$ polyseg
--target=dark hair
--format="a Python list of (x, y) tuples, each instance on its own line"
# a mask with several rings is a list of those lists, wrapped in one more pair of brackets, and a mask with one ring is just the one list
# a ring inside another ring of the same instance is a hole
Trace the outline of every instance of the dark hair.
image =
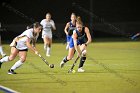
[(35, 28), (39, 27), (43, 27), (42, 28), (44, 27), (38, 22), (36, 22), (32, 24), (27, 26), (26, 29), (34, 28), (35, 26)]
[(28, 29), (33, 28), (33, 24), (29, 25), (25, 28)]
[(76, 14), (74, 13), (72, 13), (70, 14), (76, 16)]
[(38, 27), (42, 27), (43, 29), (43, 27), (39, 22), (35, 22), (34, 24), (33, 22), (33, 27), (38, 28)]
[(51, 16), (51, 13), (47, 12), (49, 13), (46, 13), (46, 16), (49, 15)]

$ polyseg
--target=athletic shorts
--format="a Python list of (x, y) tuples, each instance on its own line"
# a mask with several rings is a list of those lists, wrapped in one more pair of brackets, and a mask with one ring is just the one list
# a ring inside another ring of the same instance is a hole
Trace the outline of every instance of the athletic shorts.
[(73, 37), (69, 35), (67, 35), (66, 38), (67, 38), (67, 42), (70, 42), (70, 39)]
[(52, 39), (52, 31), (49, 31), (45, 32), (47, 31), (42, 31), (42, 38), (48, 37), (48, 38)]
[[(74, 47), (74, 42), (72, 37), (70, 40), (69, 47), (72, 48)], [(85, 43), (85, 40), (77, 40), (77, 45), (81, 45)]]

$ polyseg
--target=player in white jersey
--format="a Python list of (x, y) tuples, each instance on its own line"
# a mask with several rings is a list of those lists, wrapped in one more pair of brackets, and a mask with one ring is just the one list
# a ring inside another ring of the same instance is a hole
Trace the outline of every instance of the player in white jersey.
[[(27, 54), (28, 48), (32, 50), (35, 54), (38, 54), (38, 52), (35, 46), (35, 43), (39, 35), (39, 34), (42, 30), (42, 25), (39, 23), (37, 22), (33, 24), (33, 28), (31, 28), (27, 30), (26, 30), (20, 35), (15, 38), (14, 39), (12, 43), (10, 44), (11, 48), (11, 52), (10, 56), (6, 56), (1, 59), (0, 60), (0, 69), (2, 64), (2, 63), (14, 60), (17, 55), (19, 55), (20, 59), (8, 70), (8, 74), (15, 74), (17, 73), (13, 71), (16, 70), (18, 68), (25, 62)], [(32, 46), (31, 44), (32, 41)]]
[(46, 19), (43, 19), (41, 22), (42, 27), (43, 25), (42, 36), (44, 43), (44, 49), (46, 53), (46, 56), (50, 56), (51, 47), (52, 41), (52, 31), (55, 30), (56, 30), (55, 24), (53, 20), (51, 18), (51, 14), (49, 13), (46, 14)]

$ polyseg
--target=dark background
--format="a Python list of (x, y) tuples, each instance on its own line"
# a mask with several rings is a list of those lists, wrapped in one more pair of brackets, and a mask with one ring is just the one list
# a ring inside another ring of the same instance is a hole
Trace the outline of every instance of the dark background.
[[(88, 26), (93, 37), (107, 37), (122, 36), (127, 37), (134, 34), (138, 32), (140, 32), (140, 22), (139, 3), (134, 0), (83, 0), (1, 0), (0, 4), (0, 21), (2, 24), (2, 28), (4, 28), (8, 31), (2, 34), (8, 34), (13, 37), (22, 32), (26, 29), (26, 26), (34, 22), (35, 21), (39, 21), (39, 22), (44, 18), (46, 13), (49, 12), (52, 14), (52, 18), (55, 22), (57, 27), (57, 31), (55, 35), (62, 37), (65, 35), (63, 31), (65, 25), (69, 20), (70, 22), (70, 15), (73, 11), (74, 12), (78, 15), (80, 15), (82, 19), (86, 26)], [(84, 8), (86, 12), (83, 10)], [(4, 39), (6, 39), (5, 36)]]

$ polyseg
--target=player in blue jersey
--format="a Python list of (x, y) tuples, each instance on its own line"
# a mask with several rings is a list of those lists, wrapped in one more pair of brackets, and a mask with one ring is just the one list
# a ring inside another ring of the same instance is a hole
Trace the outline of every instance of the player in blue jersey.
[(71, 21), (67, 23), (64, 29), (64, 31), (66, 35), (67, 43), (66, 50), (70, 49), (69, 48), (69, 42), (71, 37), (73, 33), (73, 31), (76, 27), (76, 17), (75, 13), (72, 13), (71, 16)]
[(86, 50), (87, 46), (91, 41), (92, 40), (91, 37), (88, 27), (84, 27), (80, 17), (77, 17), (76, 26), (76, 28), (73, 32), (71, 40), (70, 38), (69, 48), (69, 52), (67, 56), (61, 61), (60, 66), (62, 68), (66, 62), (72, 59), (74, 54), (74, 51), (76, 51), (79, 57), (81, 57), (79, 66), (78, 71), (79, 72), (84, 72), (84, 69), (82, 68), (86, 59), (86, 55), (87, 51)]

